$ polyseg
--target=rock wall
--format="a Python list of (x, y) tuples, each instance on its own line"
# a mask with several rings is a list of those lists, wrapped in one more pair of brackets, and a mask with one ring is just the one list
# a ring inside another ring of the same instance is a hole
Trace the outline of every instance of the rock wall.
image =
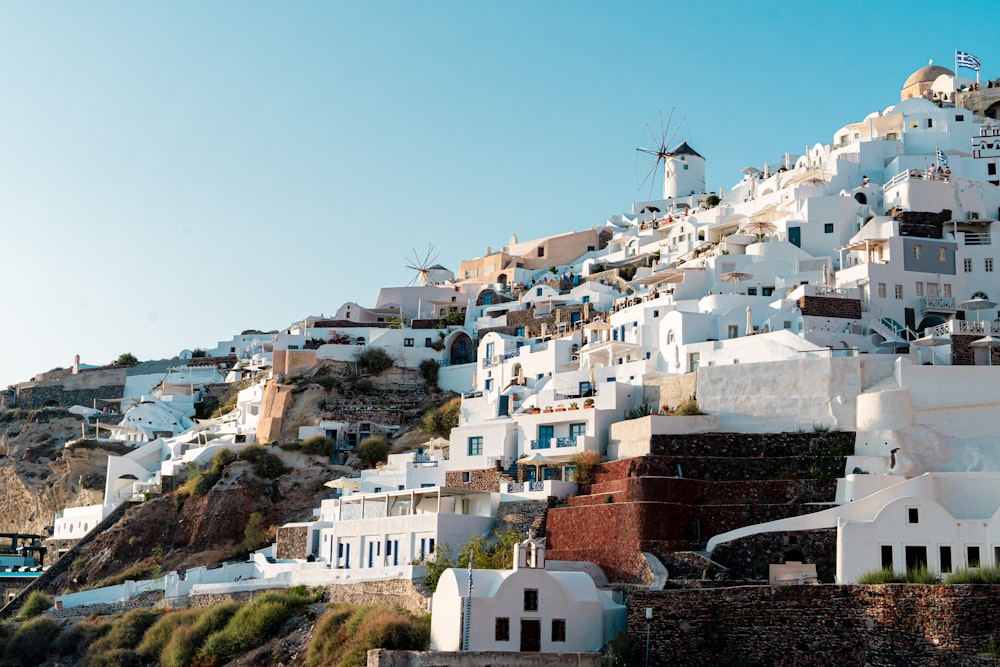
[(292, 527), (278, 527), (276, 534), (276, 558), (280, 560), (290, 559), (305, 560), (308, 555), (308, 537), (309, 529), (305, 526), (294, 526)]
[(545, 535), (547, 513), (551, 503), (547, 501), (506, 501), (499, 504), (493, 527), (493, 534), (501, 535), (511, 530), (517, 533), (522, 539), (527, 537), (528, 531), (532, 530), (536, 536)]
[(844, 456), (853, 453), (855, 433), (847, 431), (829, 431), (823, 432), (741, 433), (704, 433), (680, 435), (654, 435), (651, 440), (651, 453), (657, 455), (671, 455), (717, 457), (754, 457), (762, 455), (766, 457), (801, 456), (821, 456), (825, 455)]
[(717, 546), (711, 557), (724, 566), (738, 570), (746, 578), (768, 581), (769, 564), (782, 563), (795, 560), (816, 565), (818, 579), (825, 583), (834, 583), (836, 570), (836, 528), (808, 531), (795, 531), (754, 535)]
[(876, 586), (817, 586), (755, 586), (719, 589), (641, 591), (634, 594), (629, 610), (627, 633), (638, 641), (645, 641), (647, 629), (646, 608), (653, 609), (650, 627), (650, 665), (705, 665), (728, 664), (771, 665), (776, 667), (866, 665), (874, 666), (998, 664), (993, 660), (978, 661), (1000, 629), (1000, 618), (996, 613), (1000, 590), (994, 586), (963, 585), (955, 586), (896, 585)]
[(69, 407), (75, 405), (94, 407), (95, 400), (104, 399), (120, 399), (124, 393), (126, 374), (126, 368), (109, 368), (82, 372), (78, 374), (71, 374), (57, 379), (26, 382), (16, 385), (17, 402), (18, 406), (27, 409), (34, 409), (49, 405)]
[[(500, 483), (513, 481), (504, 471), (493, 469), (481, 469), (468, 471), (447, 471), (445, 484), (447, 487), (464, 488), (481, 491), (500, 492)], [(466, 472), (469, 476), (469, 481), (463, 481)]]
[(423, 652), (380, 649), (373, 649), (368, 652), (367, 667), (485, 667), (494, 666), (515, 667), (600, 667), (603, 657), (598, 653), (562, 653), (556, 654), (505, 652)]
[(801, 296), (798, 301), (802, 316), (817, 316), (833, 318), (858, 319), (862, 318), (861, 300), (816, 296)]

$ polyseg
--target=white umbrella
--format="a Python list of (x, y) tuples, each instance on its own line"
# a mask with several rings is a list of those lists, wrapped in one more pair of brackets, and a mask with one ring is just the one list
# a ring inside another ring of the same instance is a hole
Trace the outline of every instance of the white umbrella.
[(324, 486), (329, 488), (342, 489), (356, 489), (360, 488), (360, 484), (358, 482), (352, 481), (346, 478), (338, 478), (338, 479), (326, 482)]
[(776, 225), (771, 222), (762, 219), (751, 221), (744, 225), (742, 229), (751, 233), (759, 237), (775, 232), (777, 228)]
[(734, 271), (724, 273), (719, 276), (720, 280), (731, 282), (734, 284), (734, 295), (736, 290), (736, 283), (752, 279), (754, 275), (747, 273)]
[(910, 343), (899, 338), (890, 338), (879, 344), (878, 347), (886, 347), (896, 352), (909, 347)]
[(971, 347), (987, 349), (987, 365), (992, 365), (992, 350), (995, 349), (1000, 348), (1000, 339), (991, 335), (987, 335), (970, 343)]
[(563, 462), (548, 457), (538, 452), (534, 452), (521, 458), (516, 461), (519, 464), (530, 465), (534, 465), (536, 469), (536, 480), (540, 481), (541, 475), (541, 466), (560, 464)]
[(915, 339), (910, 344), (920, 347), (927, 347), (932, 348), (931, 358), (932, 364), (935, 362), (935, 354), (932, 352), (934, 347), (947, 345), (951, 344), (951, 340), (949, 337), (937, 335), (933, 335)]
[(746, 335), (753, 335), (754, 331), (752, 321), (752, 308), (749, 306), (747, 306), (746, 311)]
[(980, 320), (980, 310), (995, 308), (998, 303), (982, 298), (975, 298), (961, 302), (960, 307), (965, 310), (975, 310), (977, 315), (977, 320)]

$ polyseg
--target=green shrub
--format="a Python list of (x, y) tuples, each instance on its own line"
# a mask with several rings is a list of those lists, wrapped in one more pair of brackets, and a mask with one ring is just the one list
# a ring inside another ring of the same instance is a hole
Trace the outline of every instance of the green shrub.
[(420, 430), (436, 436), (447, 438), (453, 428), (458, 426), (461, 410), (461, 398), (455, 398), (425, 413), (421, 419)]
[(906, 583), (915, 584), (937, 584), (941, 582), (940, 578), (936, 573), (932, 572), (924, 565), (919, 565), (921, 566), (908, 569), (905, 577)]
[(266, 642), (285, 622), (296, 609), (314, 600), (307, 595), (302, 595), (297, 591), (282, 593), (272, 591), (264, 594), (243, 606), (234, 614), (225, 627), (210, 636), (198, 652), (198, 656), (208, 663), (220, 665), (226, 663)]
[(393, 366), (393, 359), (382, 347), (368, 347), (356, 354), (356, 358), (359, 374), (363, 374), (375, 376), (379, 375)]
[(439, 375), (439, 371), (440, 367), (436, 361), (432, 359), (424, 359), (419, 366), (419, 371), (427, 386), (433, 389), (437, 388), (437, 383)]
[(693, 399), (689, 399), (679, 405), (675, 412), (676, 415), (681, 416), (691, 416), (704, 415), (705, 413), (700, 410), (700, 407), (697, 401)]
[(335, 443), (332, 439), (324, 435), (317, 434), (306, 438), (301, 444), (301, 451), (306, 454), (311, 455), (316, 455), (329, 457), (333, 454)]
[(240, 607), (238, 603), (228, 602), (208, 608), (198, 610), (198, 619), (191, 624), (185, 624), (177, 627), (160, 653), (160, 663), (162, 667), (186, 667), (190, 665), (209, 636), (225, 627)]
[(996, 566), (984, 566), (974, 569), (959, 568), (945, 577), (944, 584), (982, 584), (995, 585), (1000, 584), (1000, 567)]
[(425, 650), (429, 643), (429, 616), (414, 617), (405, 612), (372, 606), (355, 607), (348, 605), (337, 605), (325, 614), (317, 624), (307, 651), (306, 662), (308, 667), (323, 665), (342, 667), (365, 664), (367, 651), (373, 648), (383, 648), (401, 650)]
[(110, 623), (99, 620), (87, 619), (74, 624), (61, 634), (56, 643), (56, 650), (59, 656), (72, 656), (83, 657), (91, 643), (107, 634), (111, 627)]
[(182, 626), (191, 625), (197, 621), (203, 610), (199, 609), (189, 609), (165, 614), (151, 627), (146, 632), (136, 650), (139, 656), (148, 661), (153, 662), (159, 661), (162, 651), (176, 630)]
[(588, 485), (592, 483), (593, 479), (593, 474), (595, 466), (601, 463), (601, 455), (594, 451), (585, 451), (577, 454), (573, 457), (573, 464), (575, 467), (575, 480), (578, 485)]
[(108, 661), (108, 654), (117, 649), (123, 649), (132, 652), (141, 642), (145, 633), (162, 615), (161, 611), (143, 608), (137, 608), (127, 612), (113, 622), (108, 633), (91, 644), (87, 651), (85, 664), (89, 667), (100, 667), (116, 664)]
[(647, 403), (643, 403), (633, 407), (627, 411), (625, 419), (629, 420), (641, 418), (647, 416), (656, 414), (654, 407)]
[(608, 643), (606, 653), (602, 663), (607, 667), (628, 667), (639, 664), (642, 660), (643, 653), (639, 643), (632, 637), (622, 631), (613, 639)]
[(44, 663), (50, 654), (52, 645), (59, 633), (59, 627), (53, 620), (43, 616), (38, 616), (20, 625), (7, 642), (4, 648), (3, 663), (4, 667), (31, 667)]
[(35, 617), (43, 613), (53, 606), (53, 598), (40, 591), (36, 590), (31, 592), (22, 606), (17, 616), (18, 620), (27, 620)]
[(905, 577), (887, 568), (868, 571), (863, 573), (858, 577), (857, 584), (862, 585), (875, 585), (905, 583)]
[(252, 512), (249, 517), (244, 532), (244, 547), (249, 553), (264, 546), (269, 542), (269, 527), (265, 520), (263, 515), (259, 512)]
[(268, 479), (273, 479), (285, 474), (288, 470), (278, 456), (269, 452), (259, 445), (254, 445), (244, 449), (240, 454), (240, 458), (251, 463), (254, 474), (260, 477)]
[(85, 662), (85, 667), (145, 667), (145, 662), (134, 650), (121, 648), (112, 648), (93, 655), (88, 652), (88, 656)]
[(357, 447), (356, 454), (366, 468), (373, 468), (377, 463), (386, 462), (390, 449), (390, 444), (384, 437), (378, 436), (371, 436), (361, 441)]

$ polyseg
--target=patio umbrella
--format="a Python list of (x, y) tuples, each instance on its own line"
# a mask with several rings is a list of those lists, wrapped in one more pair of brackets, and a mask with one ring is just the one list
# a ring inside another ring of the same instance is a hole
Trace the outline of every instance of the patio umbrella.
[(970, 347), (981, 348), (986, 348), (988, 351), (987, 358), (988, 362), (987, 365), (992, 365), (992, 350), (995, 349), (1000, 348), (1000, 339), (991, 335), (987, 335), (970, 343)]
[(754, 220), (744, 225), (742, 229), (760, 237), (764, 235), (772, 233), (778, 228), (773, 223), (763, 220)]
[(746, 335), (751, 335), (754, 333), (752, 321), (752, 308), (749, 306), (747, 306), (746, 311)]
[(935, 354), (932, 352), (934, 347), (947, 345), (951, 344), (951, 340), (949, 337), (937, 335), (920, 337), (912, 341), (911, 344), (920, 347), (928, 347), (932, 349), (931, 358), (932, 364), (935, 363)]
[(883, 341), (882, 343), (878, 344), (878, 347), (886, 347), (890, 349), (894, 352), (900, 351), (909, 347), (911, 343), (902, 339), (894, 337)]
[(753, 278), (754, 275), (742, 272), (735, 271), (723, 273), (719, 277), (719, 279), (725, 281), (733, 283), (734, 287), (733, 290), (735, 295), (736, 287), (736, 283), (748, 280)]
[(533, 465), (536, 469), (535, 480), (540, 480), (542, 476), (541, 473), (541, 466), (560, 464), (563, 462), (548, 457), (538, 452), (534, 452), (517, 460), (516, 463), (526, 465)]
[(980, 310), (995, 308), (998, 303), (982, 298), (975, 298), (961, 302), (960, 307), (965, 310), (975, 310), (977, 314), (977, 320), (980, 320)]
[(352, 481), (347, 478), (338, 478), (338, 479), (326, 482), (324, 486), (329, 488), (342, 489), (356, 489), (360, 488), (360, 484), (358, 482)]
[(750, 176), (754, 175), (752, 174), (760, 173), (760, 169), (752, 166), (741, 168), (740, 172)]

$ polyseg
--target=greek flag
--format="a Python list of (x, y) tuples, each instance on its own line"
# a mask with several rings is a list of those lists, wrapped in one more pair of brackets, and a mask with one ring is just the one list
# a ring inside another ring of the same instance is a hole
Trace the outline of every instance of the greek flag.
[(947, 157), (943, 151), (939, 149), (936, 149), (936, 154), (937, 162), (940, 163), (942, 167), (948, 167), (949, 163)]
[(960, 51), (956, 51), (956, 63), (957, 67), (964, 67), (976, 71), (980, 71), (981, 62), (979, 58), (971, 54)]

